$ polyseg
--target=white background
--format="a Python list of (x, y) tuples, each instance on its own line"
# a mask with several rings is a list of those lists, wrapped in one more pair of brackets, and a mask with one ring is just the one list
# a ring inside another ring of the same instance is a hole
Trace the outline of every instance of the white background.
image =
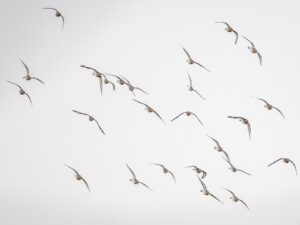
[[(299, 1), (268, 0), (238, 1), (157, 1), (125, 1), (73, 0), (33, 1), (1, 0), (0, 5), (0, 49), (1, 65), (0, 100), (1, 104), (0, 123), (1, 146), (0, 151), (0, 198), (1, 224), (11, 225), (26, 224), (34, 225), (97, 224), (230, 224), (299, 224), (299, 180), (290, 164), (279, 163), (269, 168), (268, 164), (280, 157), (289, 157), (297, 164), (300, 160), (298, 143), (299, 129), (299, 18)], [(100, 71), (125, 75), (133, 84), (147, 91), (149, 95), (137, 92), (136, 98), (147, 103), (157, 110), (168, 124), (164, 124), (152, 114), (148, 114), (142, 106), (132, 101), (133, 95), (123, 86), (118, 86), (114, 93), (109, 85), (104, 87), (104, 95), (100, 95), (98, 80), (88, 70), (81, 68), (81, 64), (95, 67)], [(223, 24), (215, 24), (214, 21), (227, 21), (241, 34), (253, 41), (263, 57), (263, 65), (259, 66), (258, 57), (249, 52), (247, 41), (240, 37), (238, 44), (234, 46), (234, 34), (225, 32)], [(201, 187), (193, 171), (183, 168), (194, 163), (209, 173), (205, 181), (210, 191), (224, 201), (224, 205), (200, 193)], [(207, 133), (218, 139), (236, 166), (250, 172), (252, 176), (231, 172), (219, 153), (213, 150), (214, 144), (206, 135)], [(141, 186), (132, 185), (125, 163), (129, 164), (140, 179), (154, 189), (153, 193)], [(263, 97), (281, 109), (286, 116), (286, 121), (275, 111), (267, 111), (260, 102), (249, 96)], [(248, 140), (247, 129), (237, 121), (226, 119), (228, 115), (247, 117), (252, 125), (252, 140)], [(65, 167), (64, 162), (76, 168), (89, 183), (92, 191), (90, 195), (83, 184), (74, 179), (72, 171)], [(103, 136), (94, 124), (85, 117), (72, 113), (72, 109), (89, 113), (96, 117), (107, 134)], [(179, 43), (185, 46), (193, 58), (210, 69), (210, 74), (196, 65), (188, 65)], [(19, 59), (26, 61), (33, 76), (37, 76), (45, 82), (45, 86), (33, 81), (24, 81), (25, 70)], [(204, 123), (203, 127), (192, 117), (183, 117), (172, 123), (168, 122), (179, 113), (188, 110), (195, 112)], [(233, 204), (223, 186), (232, 190), (250, 206), (250, 212), (240, 203)], [(175, 175), (178, 182), (174, 184), (171, 177), (163, 174), (159, 168), (149, 164), (151, 162), (164, 163)], [(6, 79), (18, 83), (32, 96), (33, 108), (24, 96), (19, 96), (17, 88), (9, 84)], [(192, 76), (195, 88), (208, 100), (203, 100), (187, 90), (188, 81), (187, 72)], [(61, 19), (55, 17), (54, 12), (40, 9), (43, 7), (54, 7), (60, 10), (65, 17), (65, 29), (61, 31)]]

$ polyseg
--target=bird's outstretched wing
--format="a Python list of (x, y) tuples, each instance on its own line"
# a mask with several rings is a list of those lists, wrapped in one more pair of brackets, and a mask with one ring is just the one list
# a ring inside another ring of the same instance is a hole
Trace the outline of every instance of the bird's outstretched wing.
[(247, 38), (245, 36), (241, 36), (248, 41), (251, 45), (253, 47), (255, 47), (253, 43), (254, 42), (252, 42)]
[(199, 176), (197, 175), (199, 182), (200, 180), (201, 186), (202, 184), (203, 191), (207, 191), (207, 188), (205, 184)]
[(72, 110), (73, 112), (78, 114), (82, 115), (91, 116), (89, 114), (83, 113), (76, 110)]
[(144, 183), (143, 182), (139, 182), (139, 184), (141, 184), (147, 188), (151, 191), (153, 191), (151, 188)]
[(62, 13), (60, 17), (62, 18), (62, 29), (63, 31), (65, 20), (64, 15), (63, 17)]
[(191, 88), (192, 86), (192, 80), (189, 74), (188, 75), (190, 86)]
[(228, 161), (230, 162), (230, 158), (228, 154), (225, 150), (222, 149), (221, 152), (223, 152)]
[(262, 57), (260, 53), (258, 51), (257, 53), (259, 60), (261, 66), (262, 64)]
[(40, 79), (35, 77), (32, 77), (30, 78), (36, 80), (45, 85), (45, 83), (41, 80)]
[(247, 127), (248, 131), (249, 139), (251, 138), (251, 127), (250, 123), (247, 123)]
[(218, 141), (212, 137), (208, 135), (207, 135), (210, 139), (214, 141), (217, 146), (217, 147), (221, 147)]
[(209, 194), (209, 195), (218, 201), (223, 204), (223, 202), (218, 198), (214, 195), (210, 193)]
[(127, 167), (131, 173), (134, 179), (136, 179), (135, 173), (133, 171), (130, 167), (126, 164)]
[(230, 25), (226, 22), (216, 22), (214, 23), (219, 23), (224, 24), (228, 27), (230, 27)]
[(195, 61), (194, 62), (194, 63), (205, 69), (208, 73), (209, 72), (211, 71), (205, 67), (201, 64)]
[(273, 108), (281, 114), (284, 119), (285, 117), (281, 110), (276, 107), (273, 106), (272, 108)]
[(64, 164), (64, 165), (72, 170), (77, 174), (75, 175), (79, 175), (80, 177), (80, 175), (77, 170), (76, 170), (70, 166), (66, 164)]
[(150, 107), (148, 105), (135, 99), (132, 100), (147, 107)]
[(134, 89), (136, 89), (142, 92), (143, 92), (143, 93), (148, 95), (148, 93), (142, 89), (138, 87), (134, 87)]
[(164, 169), (165, 168), (162, 164), (156, 163), (151, 163), (152, 165), (156, 165), (162, 167)]
[(206, 99), (196, 90), (194, 88), (193, 91), (197, 94), (204, 100)]
[(33, 104), (30, 96), (26, 91), (25, 94), (28, 98), (32, 106), (32, 104)]
[(165, 123), (161, 116), (154, 110), (153, 111), (158, 118), (164, 123)]
[(173, 179), (176, 184), (176, 180), (174, 175), (170, 170), (169, 172), (173, 178)]
[(201, 125), (203, 126), (203, 124), (201, 120), (200, 121), (199, 117), (194, 113), (191, 114), (194, 115)]
[(236, 169), (236, 170), (241, 172), (247, 175), (251, 176), (251, 174), (247, 172), (245, 172), (245, 171), (240, 169)]
[(237, 44), (238, 38), (239, 37), (238, 33), (234, 30), (233, 31), (236, 37), (235, 40), (235, 44)]
[(295, 163), (291, 160), (288, 161), (291, 162), (295, 170), (297, 176), (298, 171), (297, 173), (297, 169)]
[(237, 119), (244, 119), (241, 117), (233, 116), (229, 116), (226, 118)]
[(13, 82), (7, 80), (7, 82), (8, 82), (16, 86), (21, 90), (23, 90), (21, 86)]
[(181, 113), (171, 120), (171, 122), (172, 122), (178, 118), (182, 115), (186, 113), (187, 112), (183, 112)]
[(103, 95), (103, 82), (102, 77), (99, 77), (99, 82), (101, 95)]
[(269, 105), (269, 104), (265, 99), (251, 96), (251, 97), (262, 101), (266, 104)]
[(102, 133), (105, 135), (105, 133), (103, 129), (102, 129), (100, 125), (96, 119), (94, 119), (94, 120)]
[(89, 186), (87, 182), (84, 178), (81, 177), (82, 180), (85, 184), (89, 192), (90, 192), (90, 190)]
[(240, 202), (249, 210), (250, 210), (248, 206), (243, 200), (239, 199)]
[(236, 195), (230, 190), (226, 188), (223, 188), (230, 193), (233, 197), (236, 197)]
[(281, 160), (283, 160), (283, 158), (280, 158), (276, 160), (268, 165), (267, 167), (269, 167), (274, 164)]
[(48, 9), (53, 10), (59, 13), (59, 11), (57, 9), (49, 7), (45, 7), (41, 9)]
[(29, 69), (27, 65), (26, 65), (22, 59), (20, 59), (21, 63), (22, 63), (26, 70), (27, 75), (29, 75)]
[(192, 59), (190, 55), (186, 49), (181, 45), (182, 48), (186, 54), (189, 60), (193, 60)]

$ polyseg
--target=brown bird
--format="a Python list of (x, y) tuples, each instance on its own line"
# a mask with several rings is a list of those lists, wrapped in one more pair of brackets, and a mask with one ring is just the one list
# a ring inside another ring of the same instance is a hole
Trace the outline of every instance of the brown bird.
[(28, 66), (20, 59), (20, 60), (24, 66), (26, 70), (26, 75), (22, 78), (28, 81), (34, 79), (32, 80), (36, 80), (45, 85), (45, 83), (41, 80), (39, 78), (33, 77), (30, 75)]
[(73, 168), (65, 164), (65, 166), (69, 168), (75, 172), (75, 176), (76, 180), (80, 181), (81, 179), (83, 181), (87, 188), (90, 193), (90, 189), (88, 184), (86, 180)]
[(151, 163), (151, 164), (159, 166), (162, 168), (164, 174), (165, 174), (169, 173), (172, 177), (175, 183), (176, 183), (176, 180), (174, 174), (163, 165), (161, 164), (155, 163)]
[(63, 30), (65, 21), (64, 17), (57, 9), (53, 8), (45, 7), (47, 8), (42, 8), (44, 9), (48, 9), (56, 11), (55, 12), (55, 16), (58, 17), (62, 18), (62, 28)]
[(230, 160), (229, 155), (227, 153), (221, 146), (217, 140), (208, 135), (207, 136), (214, 142), (215, 142), (216, 145), (214, 146), (214, 150), (217, 150), (219, 152), (223, 152), (227, 159)]
[(191, 116), (192, 115), (198, 120), (201, 125), (203, 125), (203, 124), (199, 118), (195, 113), (188, 111), (184, 112), (181, 113), (171, 120), (171, 122), (172, 122), (181, 116), (181, 115), (186, 114), (187, 116)]
[(233, 196), (229, 198), (232, 199), (233, 202), (241, 202), (249, 211), (249, 208), (246, 203), (235, 195), (231, 190), (224, 188), (226, 190)]
[(13, 82), (9, 81), (6, 81), (18, 87), (19, 89), (19, 91), (20, 95), (24, 95), (25, 94), (28, 98), (32, 106), (32, 101), (30, 95), (29, 97), (29, 93), (28, 95), (21, 86)]
[(148, 95), (148, 93), (142, 89), (136, 86), (133, 86), (128, 79), (125, 78), (121, 76), (122, 80), (123, 78), (123, 82), (125, 81), (124, 85), (125, 83), (128, 87), (130, 92), (132, 92), (135, 97), (135, 93), (134, 90), (138, 90), (142, 92), (143, 92), (143, 93)]
[(244, 124), (247, 125), (249, 137), (250, 140), (251, 137), (251, 126), (249, 122), (246, 118), (242, 117), (230, 116), (228, 116), (228, 118), (235, 119), (237, 119)]
[(205, 99), (198, 91), (194, 89), (192, 84), (192, 80), (189, 74), (188, 73), (189, 81), (189, 86), (188, 84), (189, 91), (194, 92), (200, 96), (204, 101)]
[(221, 23), (226, 25), (225, 31), (230, 32), (228, 33), (233, 32), (235, 35), (235, 44), (237, 44), (238, 38), (239, 36), (237, 32), (226, 22), (214, 22), (217, 23)]
[(201, 191), (204, 195), (208, 196), (209, 195), (218, 201), (223, 204), (223, 202), (218, 198), (214, 195), (209, 192), (205, 184), (199, 176), (197, 174), (198, 180), (199, 180), (201, 184), (203, 189)]
[(93, 122), (91, 121), (95, 121), (101, 132), (105, 135), (105, 133), (96, 119), (92, 116), (88, 114), (84, 113), (74, 110), (72, 110), (73, 112), (78, 114), (88, 116), (89, 120), (89, 121)]
[(135, 185), (141, 184), (147, 188), (152, 191), (152, 189), (144, 183), (140, 181), (137, 179), (135, 174), (131, 168), (126, 164), (127, 167), (132, 175), (132, 179), (129, 180)]
[(277, 162), (282, 160), (283, 162), (287, 164), (290, 163), (292, 164), (295, 170), (297, 176), (297, 169), (295, 163), (291, 160), (287, 158), (280, 158), (268, 165), (268, 167), (269, 167), (274, 164), (277, 163)]
[(187, 50), (181, 45), (182, 48), (186, 54), (188, 58), (186, 61), (189, 63), (187, 64), (193, 65), (191, 64), (196, 64), (203, 68), (208, 72), (210, 72), (208, 69), (199, 63), (193, 60)]
[(254, 98), (262, 101), (266, 104), (264, 106), (267, 110), (271, 110), (274, 109), (279, 112), (282, 116), (284, 118), (285, 118), (284, 114), (280, 111), (282, 110), (280, 110), (276, 107), (275, 107), (269, 103), (264, 99), (255, 97), (252, 98)]
[(133, 99), (134, 101), (140, 104), (145, 106), (146, 107), (145, 110), (150, 113), (153, 113), (151, 112), (155, 113), (156, 116), (164, 123), (165, 123), (161, 116), (151, 107), (148, 105), (135, 99)]
[(256, 54), (257, 54), (259, 59), (260, 65), (262, 65), (262, 57), (260, 53), (259, 53), (255, 47), (255, 46), (249, 39), (244, 36), (242, 37), (247, 40), (251, 45), (251, 48), (249, 45), (248, 48), (249, 49), (251, 53)]
[(227, 159), (223, 157), (222, 157), (230, 166), (230, 168), (229, 168), (231, 171), (235, 173), (236, 172), (241, 172), (250, 176), (251, 176), (251, 174), (244, 171), (245, 170), (238, 169), (231, 163), (232, 162)]
[(194, 170), (197, 174), (201, 174), (202, 172), (202, 179), (203, 179), (207, 176), (207, 172), (203, 170), (196, 166), (192, 165), (193, 166), (188, 166), (184, 168), (192, 168), (192, 170)]

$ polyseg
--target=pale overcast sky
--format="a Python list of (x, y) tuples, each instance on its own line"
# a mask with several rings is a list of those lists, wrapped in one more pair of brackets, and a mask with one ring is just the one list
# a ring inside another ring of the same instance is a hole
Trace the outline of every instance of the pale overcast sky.
[[(11, 225), (83, 225), (189, 224), (276, 225), (288, 224), (299, 225), (300, 180), (295, 174), (292, 165), (280, 163), (268, 168), (268, 164), (280, 157), (288, 157), (300, 166), (300, 155), (298, 146), (300, 105), (299, 99), (300, 19), (300, 2), (295, 0), (254, 0), (250, 1), (216, 0), (207, 1), (197, 0), (176, 1), (78, 0), (0, 0), (0, 52), (1, 62), (0, 101), (1, 105), (0, 192), (0, 224)], [(81, 64), (92, 66), (103, 72), (122, 74), (134, 84), (144, 89), (149, 95), (136, 91), (136, 98), (154, 107), (166, 122), (166, 126), (154, 115), (146, 112), (142, 106), (132, 101), (133, 95), (123, 86), (118, 85), (115, 93), (110, 86), (104, 86), (104, 95), (100, 95), (98, 80), (88, 70), (81, 68)], [(258, 58), (247, 50), (248, 42), (241, 37), (234, 46), (234, 34), (224, 31), (225, 26), (214, 21), (226, 21), (241, 34), (252, 40), (263, 57), (263, 65), (259, 66)], [(231, 172), (219, 153), (213, 150), (214, 144), (206, 135), (206, 133), (218, 139), (236, 166), (249, 172), (252, 176)], [(183, 167), (195, 164), (209, 173), (204, 180), (209, 190), (223, 201), (224, 205), (200, 193), (201, 186), (193, 171)], [(85, 117), (72, 113), (72, 108), (94, 115), (106, 132), (105, 136)], [(131, 176), (125, 165), (127, 162), (138, 177), (152, 188), (153, 192), (129, 182)], [(247, 117), (252, 125), (252, 137), (249, 141), (246, 127), (238, 122), (225, 118), (230, 115)], [(249, 96), (263, 97), (282, 110), (287, 119), (275, 111), (267, 111), (260, 102)], [(188, 65), (179, 42), (189, 51), (193, 58), (210, 69), (210, 74), (196, 65)], [(72, 171), (65, 167), (64, 163), (76, 168), (89, 183), (91, 190), (90, 195), (83, 184), (75, 180)], [(46, 85), (22, 79), (26, 72), (19, 59), (23, 60), (29, 67), (31, 73), (44, 81)], [(171, 119), (181, 112), (189, 110), (195, 112), (204, 123), (203, 127), (192, 117), (183, 117), (170, 124)], [(9, 84), (6, 80), (18, 83), (32, 96), (33, 108), (24, 96), (19, 96), (17, 88)], [(241, 204), (232, 202), (228, 193), (222, 187), (229, 188), (249, 205), (250, 212)], [(177, 179), (176, 183), (150, 162), (162, 163), (174, 173)], [(206, 102), (187, 89), (188, 81), (187, 72), (191, 75), (196, 89), (206, 98)], [(61, 19), (42, 7), (56, 7), (65, 16), (65, 28), (61, 31)]]

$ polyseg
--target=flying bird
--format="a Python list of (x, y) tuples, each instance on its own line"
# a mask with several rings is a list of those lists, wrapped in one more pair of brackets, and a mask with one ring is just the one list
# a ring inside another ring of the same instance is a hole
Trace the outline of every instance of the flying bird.
[(244, 36), (242, 37), (247, 40), (251, 45), (251, 48), (249, 45), (248, 48), (249, 49), (251, 53), (256, 54), (257, 54), (259, 59), (260, 65), (262, 65), (262, 57), (260, 53), (259, 53), (255, 47), (255, 46), (249, 39)]
[(285, 117), (281, 110), (267, 102), (266, 100), (261, 98), (253, 97), (254, 98), (262, 101), (266, 104), (264, 106), (267, 110), (271, 110), (274, 109), (281, 114), (281, 115), (284, 119)]
[(233, 196), (229, 198), (232, 199), (233, 202), (241, 202), (249, 211), (249, 208), (246, 203), (235, 195), (231, 190), (224, 188), (226, 190)]
[[(128, 86), (130, 92), (132, 92), (135, 97), (135, 93), (134, 90), (138, 90), (142, 92), (143, 92), (143, 93), (148, 95), (148, 93), (142, 89), (136, 86), (133, 86), (128, 79), (125, 78), (121, 76), (122, 80), (122, 84), (124, 81), (124, 84)], [(121, 82), (119, 79), (119, 83), (121, 84)]]
[(20, 58), (20, 60), (24, 66), (26, 70), (26, 75), (22, 78), (28, 81), (34, 79), (32, 80), (36, 80), (45, 85), (45, 83), (41, 80), (39, 78), (33, 77), (30, 75), (28, 66), (24, 63), (24, 60), (23, 62)]
[(297, 176), (297, 169), (295, 163), (291, 160), (287, 158), (280, 158), (275, 161), (269, 164), (268, 167), (269, 167), (274, 164), (277, 163), (277, 162), (282, 160), (283, 162), (287, 164), (290, 163), (292, 164), (295, 170)]
[(188, 84), (189, 91), (194, 92), (200, 96), (204, 101), (205, 99), (198, 91), (193, 88), (192, 80), (189, 74), (188, 73), (189, 81), (189, 86)]
[(162, 168), (164, 174), (165, 174), (169, 173), (172, 177), (175, 183), (176, 183), (176, 180), (174, 174), (163, 165), (161, 164), (155, 163), (151, 163), (151, 164), (159, 166)]
[(55, 11), (55, 15), (56, 17), (60, 17), (62, 20), (62, 28), (63, 30), (65, 21), (64, 17), (57, 9), (48, 7), (44, 7), (46, 8), (42, 8), (45, 9), (54, 10)]
[(90, 193), (90, 189), (88, 184), (86, 180), (73, 168), (65, 164), (65, 166), (69, 168), (75, 172), (75, 176), (76, 180), (80, 181), (81, 179), (83, 181), (87, 188)]
[(214, 150), (217, 150), (219, 152), (223, 152), (227, 159), (230, 160), (229, 156), (226, 151), (222, 148), (219, 142), (215, 139), (208, 135), (207, 136), (217, 145), (214, 146)]
[(214, 195), (209, 192), (205, 184), (199, 176), (197, 174), (198, 179), (200, 182), (202, 186), (202, 190), (201, 191), (204, 195), (208, 196), (209, 195), (218, 201), (223, 204), (223, 202), (218, 198)]
[(226, 25), (225, 31), (230, 32), (228, 33), (233, 32), (235, 35), (235, 44), (237, 44), (238, 38), (239, 37), (238, 32), (237, 32), (226, 22), (214, 22), (217, 23), (221, 23)]
[(156, 116), (164, 123), (165, 123), (161, 116), (151, 107), (148, 105), (135, 99), (133, 99), (134, 101), (140, 104), (145, 106), (146, 107), (145, 110), (150, 113), (153, 113), (151, 112), (155, 113)]
[(126, 83), (125, 79), (128, 80), (125, 78), (121, 78), (120, 76), (112, 74), (105, 73), (105, 75), (110, 76), (117, 78), (117, 83), (119, 83), (121, 85), (127, 84)]
[(203, 68), (208, 72), (210, 72), (208, 69), (199, 63), (193, 60), (187, 50), (181, 45), (182, 48), (186, 54), (188, 58), (186, 61), (189, 63), (187, 64), (193, 65), (191, 64), (196, 64)]
[(73, 112), (81, 115), (88, 116), (89, 121), (95, 121), (101, 132), (105, 135), (105, 133), (96, 119), (92, 116), (88, 114), (84, 113), (74, 110), (72, 110)]
[(188, 111), (184, 112), (181, 113), (171, 120), (171, 122), (172, 122), (178, 118), (182, 115), (184, 115), (184, 114), (188, 116), (189, 116), (193, 115), (199, 122), (202, 126), (203, 124), (199, 118), (195, 113)]
[(202, 176), (201, 179), (203, 179), (207, 176), (207, 172), (194, 165), (185, 167), (186, 168), (192, 168), (192, 170), (194, 170), (197, 174), (201, 174), (202, 172)]
[(103, 79), (105, 79), (105, 78), (104, 74), (100, 72), (94, 68), (88, 66), (82, 65), (80, 65), (80, 67), (92, 70), (93, 71), (93, 75), (99, 79), (100, 88), (101, 96), (103, 93)]
[(237, 168), (231, 163), (232, 162), (227, 159), (223, 157), (222, 158), (231, 166), (229, 168), (231, 171), (235, 173), (236, 172), (241, 172), (250, 176), (251, 176), (251, 174), (247, 172), (246, 172), (243, 170)]
[(135, 185), (136, 185), (140, 184), (144, 186), (150, 190), (152, 191), (152, 189), (144, 183), (140, 181), (136, 178), (136, 176), (132, 169), (126, 164), (126, 165), (128, 169), (132, 175), (132, 179), (130, 179), (131, 182)]
[(250, 140), (251, 136), (251, 126), (249, 122), (246, 118), (242, 117), (230, 116), (228, 116), (228, 118), (235, 119), (237, 119), (244, 124), (247, 125), (248, 132), (249, 138)]
[(28, 93), (25, 92), (23, 88), (19, 85), (13, 82), (9, 81), (6, 81), (18, 87), (19, 89), (19, 91), (20, 95), (24, 95), (25, 94), (28, 98), (32, 106), (32, 102), (31, 98)]

